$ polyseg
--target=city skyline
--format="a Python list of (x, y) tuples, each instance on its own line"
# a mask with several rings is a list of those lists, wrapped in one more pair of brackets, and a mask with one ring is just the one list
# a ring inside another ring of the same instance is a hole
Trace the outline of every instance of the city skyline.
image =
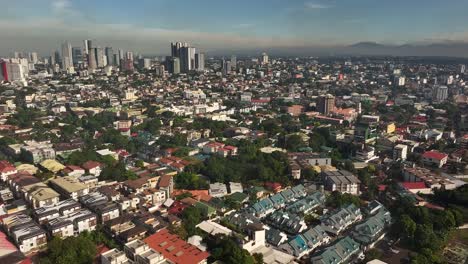
[[(233, 51), (248, 51), (266, 49), (276, 49), (280, 52), (293, 48), (303, 48), (305, 53), (315, 51), (336, 51), (345, 46), (361, 42), (375, 42), (394, 45), (409, 44), (453, 43), (466, 42), (468, 35), (464, 28), (468, 21), (463, 11), (468, 7), (468, 2), (458, 1), (450, 5), (437, 1), (424, 1), (424, 6), (420, 3), (397, 1), (376, 3), (370, 0), (348, 1), (339, 0), (271, 1), (237, 1), (233, 3), (214, 1), (205, 1), (201, 4), (182, 1), (175, 3), (171, 1), (146, 1), (136, 4), (119, 1), (98, 1), (47, 0), (41, 1), (22, 0), (18, 1), (0, 1), (6, 13), (0, 20), (0, 33), (2, 37), (1, 55), (6, 55), (15, 50), (23, 51), (34, 50), (44, 56), (50, 53), (51, 47), (57, 48), (57, 44), (68, 40), (74, 45), (84, 39), (99, 39), (101, 46), (114, 46), (147, 54), (161, 55), (170, 54), (167, 44), (175, 39), (180, 41), (189, 42), (207, 52), (218, 53)], [(448, 55), (441, 51), (436, 51), (437, 55)]]

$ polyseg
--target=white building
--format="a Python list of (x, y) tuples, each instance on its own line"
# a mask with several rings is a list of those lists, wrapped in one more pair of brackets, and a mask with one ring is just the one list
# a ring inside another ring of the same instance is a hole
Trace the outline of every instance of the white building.
[(403, 144), (399, 144), (395, 146), (393, 150), (393, 159), (396, 160), (406, 160), (407, 158), (408, 146)]

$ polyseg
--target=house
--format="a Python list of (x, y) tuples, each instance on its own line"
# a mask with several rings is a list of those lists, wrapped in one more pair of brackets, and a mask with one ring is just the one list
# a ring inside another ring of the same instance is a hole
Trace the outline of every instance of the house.
[(361, 252), (360, 248), (360, 244), (348, 236), (340, 239), (336, 241), (333, 245), (329, 246), (317, 253), (313, 255), (310, 259), (310, 263), (315, 264), (326, 264), (330, 263), (337, 264), (351, 263), (353, 256), (359, 255)]
[(28, 215), (22, 214), (15, 214), (1, 219), (3, 227), (18, 247), (22, 253), (29, 253), (38, 249), (46, 245), (47, 239), (46, 232), (36, 223)]
[(64, 218), (56, 218), (51, 220), (47, 222), (46, 228), (48, 232), (50, 237), (54, 237), (65, 238), (70, 236), (74, 236), (74, 226), (72, 221), (68, 219)]
[(279, 249), (288, 254), (293, 255), (297, 258), (300, 258), (305, 255), (308, 254), (318, 247), (330, 243), (331, 238), (324, 229), (320, 226), (316, 226), (309, 229), (303, 233), (295, 236), (286, 243), (279, 246)]
[(71, 198), (67, 200), (61, 201), (54, 205), (50, 206), (46, 206), (38, 208), (33, 212), (33, 217), (38, 223), (42, 225), (53, 219), (57, 218), (61, 216), (67, 216), (74, 212), (75, 212), (81, 209), (81, 205)]
[(71, 165), (67, 165), (62, 171), (63, 174), (66, 175), (77, 177), (79, 177), (85, 174), (85, 169), (84, 169), (79, 166)]
[(124, 245), (124, 251), (127, 257), (131, 260), (137, 263), (146, 264), (152, 264), (167, 263), (167, 262), (163, 255), (151, 248), (144, 242), (141, 240), (134, 240), (129, 242)]
[(86, 209), (81, 209), (72, 213), (65, 217), (69, 220), (72, 221), (74, 227), (74, 231), (75, 235), (80, 233), (86, 231), (90, 232), (95, 230), (97, 225), (97, 216), (93, 213), (90, 211)]
[(423, 153), (422, 158), (422, 162), (427, 165), (435, 167), (440, 168), (447, 163), (448, 157), (448, 155), (447, 154), (436, 151), (427, 151)]
[(267, 217), (266, 222), (272, 226), (281, 230), (289, 234), (298, 234), (304, 231), (307, 227), (303, 217), (298, 215), (293, 214), (283, 210), (279, 210), (274, 212)]
[(337, 235), (354, 223), (362, 219), (362, 214), (360, 209), (353, 204), (349, 204), (349, 205), (330, 212), (325, 215), (321, 216), (322, 227), (324, 230), (334, 235)]
[(24, 194), (24, 198), (31, 206), (34, 209), (46, 206), (52, 206), (58, 203), (60, 195), (52, 189), (45, 184), (41, 182), (23, 187), (22, 191)]
[(0, 163), (0, 178), (2, 182), (6, 182), (8, 178), (9, 175), (16, 174), (17, 172), (17, 171), (16, 167), (9, 162), (5, 160), (1, 160)]
[(39, 164), (42, 169), (46, 171), (51, 172), (55, 174), (64, 169), (66, 167), (57, 161), (52, 159), (46, 159)]
[(78, 200), (78, 198), (85, 195), (89, 193), (89, 187), (84, 184), (74, 177), (70, 176), (64, 176), (66, 177), (61, 177), (50, 180), (50, 183), (52, 187), (53, 188), (59, 193), (64, 196), (68, 198), (71, 198), (75, 200)]
[(385, 233), (385, 229), (390, 226), (392, 218), (387, 210), (382, 208), (378, 213), (369, 217), (362, 222), (355, 226), (351, 234), (354, 240), (360, 243), (364, 249), (368, 249), (373, 247), (378, 241), (384, 237)]
[(143, 240), (149, 247), (155, 250), (161, 254), (167, 259), (175, 264), (203, 264), (207, 263), (207, 260), (210, 255), (207, 251), (203, 251), (181, 239), (176, 235), (171, 234), (167, 229), (163, 229)]
[(322, 171), (321, 174), (324, 184), (325, 190), (330, 191), (337, 191), (341, 193), (348, 193), (352, 194), (357, 195), (359, 194), (360, 186), (360, 182), (358, 178), (348, 171), (342, 170), (338, 170), (336, 171)]
[(223, 197), (227, 195), (228, 193), (226, 184), (217, 182), (209, 185), (209, 195), (211, 195), (213, 197)]
[(174, 180), (172, 176), (173, 175), (166, 174), (162, 176), (161, 176), (158, 183), (158, 188), (161, 190), (165, 191), (166, 195), (166, 197), (171, 197), (171, 195), (174, 189)]
[(295, 214), (302, 214), (304, 215), (309, 213), (315, 209), (325, 204), (326, 198), (324, 194), (321, 192), (317, 191), (309, 195), (302, 199), (298, 200), (295, 202), (287, 206), (286, 209), (288, 211)]
[(109, 250), (101, 254), (101, 263), (104, 264), (129, 264), (134, 263), (129, 261), (124, 252), (114, 248), (114, 249)]
[(88, 161), (84, 163), (83, 163), (81, 167), (86, 170), (86, 173), (98, 176), (101, 174), (103, 166), (104, 165), (100, 163), (95, 161)]

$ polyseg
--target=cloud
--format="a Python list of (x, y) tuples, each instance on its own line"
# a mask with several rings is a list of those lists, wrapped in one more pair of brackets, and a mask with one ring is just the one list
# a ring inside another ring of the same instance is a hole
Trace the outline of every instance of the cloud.
[(325, 4), (319, 2), (309, 1), (311, 2), (306, 2), (304, 3), (304, 7), (307, 9), (325, 9), (330, 8), (333, 6)]

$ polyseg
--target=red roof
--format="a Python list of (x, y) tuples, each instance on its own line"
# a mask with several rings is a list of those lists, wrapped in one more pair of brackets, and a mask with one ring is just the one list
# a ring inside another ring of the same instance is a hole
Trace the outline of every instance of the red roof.
[(96, 161), (88, 161), (83, 164), (82, 165), (83, 168), (87, 170), (94, 169), (92, 168), (100, 167), (102, 164)]
[(410, 190), (419, 189), (426, 189), (427, 187), (424, 182), (402, 182), (401, 185), (402, 186), (406, 189)]
[(387, 187), (387, 185), (378, 185), (378, 190), (381, 191), (385, 191)]
[(182, 213), (182, 212), (189, 206), (179, 201), (175, 201), (171, 206), (168, 211), (169, 214), (178, 215)]
[(19, 250), (10, 242), (5, 234), (6, 233), (0, 232), (0, 251), (14, 252)]
[(3, 173), (14, 171), (17, 169), (9, 162), (5, 160), (1, 160), (0, 163), (0, 172)]
[(441, 153), (437, 151), (428, 151), (423, 154), (424, 159), (425, 158), (441, 160), (448, 157), (448, 155), (444, 153)]
[(196, 247), (186, 242), (180, 238), (176, 235), (171, 234), (167, 229), (163, 229), (158, 232), (150, 236), (144, 240), (149, 246), (163, 255), (167, 259), (168, 259), (176, 264), (192, 264), (199, 263), (207, 259), (210, 255), (207, 251), (202, 251)]

